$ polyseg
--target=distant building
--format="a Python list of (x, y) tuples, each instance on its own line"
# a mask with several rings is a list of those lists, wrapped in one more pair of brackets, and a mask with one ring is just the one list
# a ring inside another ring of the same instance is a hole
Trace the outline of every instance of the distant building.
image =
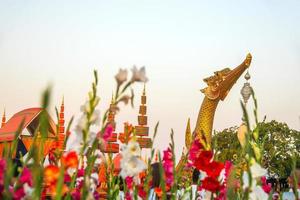
[[(43, 109), (41, 108), (30, 108), (21, 111), (15, 114), (6, 122), (5, 112), (2, 118), (2, 124), (0, 130), (0, 158), (2, 157), (6, 147), (11, 147), (14, 140), (17, 139), (17, 145), (16, 150), (13, 154), (13, 158), (19, 160), (21, 156), (26, 156), (26, 155), (32, 146), (34, 142), (34, 138), (35, 134), (37, 134), (35, 146), (39, 147), (41, 143), (41, 137), (40, 133), (38, 129), (40, 117), (42, 113)], [(46, 139), (43, 146), (43, 153), (45, 158), (52, 149), (57, 149), (64, 150), (64, 142), (65, 138), (64, 129), (64, 103), (62, 103), (60, 112), (59, 117), (58, 128), (53, 120), (47, 112), (48, 118), (48, 130), (47, 134)], [(16, 138), (16, 134), (18, 132), (21, 134)]]

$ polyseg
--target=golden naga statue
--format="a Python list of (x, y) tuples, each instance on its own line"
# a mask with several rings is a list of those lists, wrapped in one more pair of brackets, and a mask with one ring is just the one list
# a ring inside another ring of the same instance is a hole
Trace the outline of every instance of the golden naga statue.
[[(204, 79), (208, 86), (200, 91), (204, 93), (205, 97), (201, 105), (196, 124), (193, 134), (189, 131), (189, 122), (188, 122), (186, 134), (185, 139), (185, 144), (188, 151), (193, 140), (200, 140), (203, 145), (208, 149), (212, 148), (211, 147), (211, 142), (212, 130), (215, 112), (218, 104), (220, 100), (224, 100), (232, 87), (238, 79), (243, 73), (250, 65), (252, 58), (251, 54), (249, 53), (244, 61), (238, 66), (235, 69), (231, 70), (228, 68), (215, 72), (214, 75)], [(183, 169), (184, 166), (187, 160), (187, 155), (183, 154), (177, 166), (177, 171)]]

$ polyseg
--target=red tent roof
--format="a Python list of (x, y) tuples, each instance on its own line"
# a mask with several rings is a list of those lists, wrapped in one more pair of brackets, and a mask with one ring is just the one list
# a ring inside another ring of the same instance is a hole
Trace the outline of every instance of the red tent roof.
[[(0, 142), (8, 141), (12, 141), (14, 139), (16, 131), (20, 128), (19, 127), (22, 123), (23, 122), (24, 123), (22, 129), (22, 130), (28, 126), (41, 112), (42, 110), (42, 108), (30, 108), (21, 111), (12, 116), (0, 130)], [(51, 121), (49, 121), (50, 125), (52, 123), (52, 119), (48, 119)]]

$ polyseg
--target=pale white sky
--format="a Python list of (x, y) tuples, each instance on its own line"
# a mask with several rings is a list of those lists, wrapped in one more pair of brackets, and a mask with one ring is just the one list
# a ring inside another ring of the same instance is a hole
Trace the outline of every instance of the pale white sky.
[[(290, 127), (300, 130), (299, 80), (300, 64), (300, 1), (263, 0), (245, 1), (139, 1), (31, 1), (18, 1), (0, 0), (0, 108), (5, 106), (9, 118), (16, 112), (29, 107), (39, 106), (41, 92), (49, 84), (53, 85), (52, 106), (60, 104), (62, 95), (65, 95), (66, 117), (79, 114), (79, 107), (84, 101), (91, 82), (94, 68), (98, 70), (100, 75), (99, 93), (102, 99), (100, 107), (102, 111), (108, 104), (115, 85), (113, 77), (119, 68), (131, 68), (134, 64), (139, 67), (145, 65), (149, 79), (147, 86), (149, 117), (149, 123), (152, 131), (156, 122), (161, 121), (156, 146), (163, 149), (168, 145), (170, 129), (174, 129), (178, 155), (184, 143), (184, 134), (187, 118), (191, 116), (191, 124), (193, 129), (203, 96), (199, 90), (206, 86), (202, 79), (225, 67), (235, 67), (242, 61), (248, 52), (252, 52), (253, 60), (250, 70), (251, 82), (257, 94), (260, 118), (266, 115), (268, 120), (274, 119), (287, 122)], [(221, 102), (217, 110), (214, 128), (218, 130), (235, 125), (239, 125), (241, 121), (240, 92), (244, 80), (240, 79), (231, 91), (225, 102)], [(122, 125), (125, 120), (136, 124), (137, 107), (133, 110), (128, 107), (122, 110), (118, 118), (118, 130), (122, 130)], [(137, 98), (142, 89), (142, 85), (135, 85)], [(139, 104), (138, 97), (135, 105)]]

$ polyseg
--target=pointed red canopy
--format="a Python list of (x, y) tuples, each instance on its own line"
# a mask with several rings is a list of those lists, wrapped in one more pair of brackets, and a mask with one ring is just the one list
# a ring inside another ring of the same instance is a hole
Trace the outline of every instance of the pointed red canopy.
[[(21, 111), (12, 116), (0, 130), (0, 142), (6, 142), (13, 141), (15, 136), (16, 131), (19, 129), (23, 121), (23, 126), (21, 127), (21, 131), (26, 128), (38, 117), (42, 110), (42, 108), (30, 108)], [(49, 121), (50, 127), (48, 128), (54, 129), (52, 128), (56, 126), (50, 117), (49, 116)], [(50, 132), (53, 132), (55, 135), (55, 129)]]

